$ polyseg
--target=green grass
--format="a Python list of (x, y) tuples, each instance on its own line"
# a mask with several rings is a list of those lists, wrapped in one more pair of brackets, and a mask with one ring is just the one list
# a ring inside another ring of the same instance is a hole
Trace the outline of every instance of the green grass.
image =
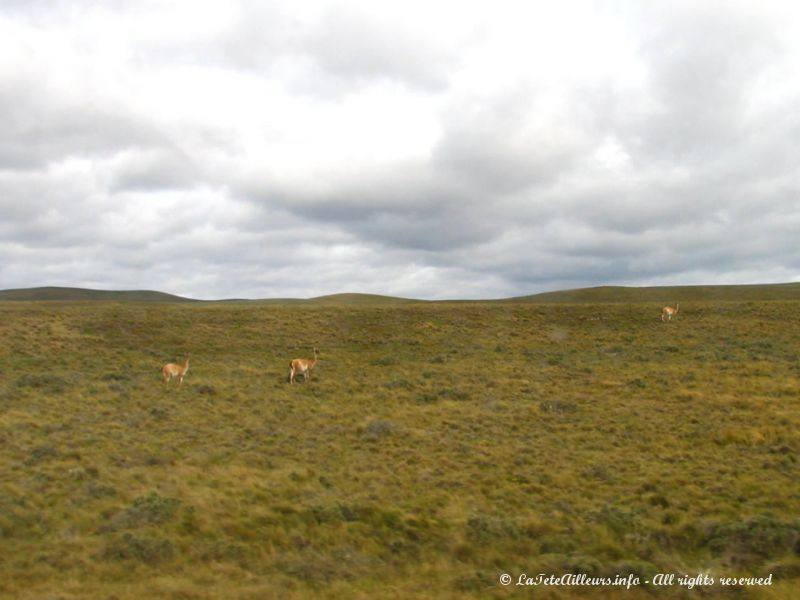
[[(593, 575), (675, 573), (741, 576), (774, 574), (771, 588), (640, 588), (624, 594), (625, 598), (792, 598), (800, 594), (800, 302), (689, 302), (680, 297), (681, 313), (671, 324), (659, 321), (661, 303), (600, 304), (472, 303), (1, 303), (0, 316), (0, 598), (14, 598), (506, 598), (620, 597), (620, 590), (502, 587), (498, 575), (579, 572)], [(310, 356), (315, 345), (321, 356), (310, 383), (287, 384), (289, 359)], [(161, 382), (160, 367), (181, 357), (191, 351), (191, 366), (182, 387)]]

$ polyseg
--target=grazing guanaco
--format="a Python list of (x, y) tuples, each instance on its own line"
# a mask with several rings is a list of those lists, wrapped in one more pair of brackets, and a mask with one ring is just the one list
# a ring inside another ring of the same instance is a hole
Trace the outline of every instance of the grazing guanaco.
[(662, 322), (666, 321), (670, 321), (672, 317), (678, 314), (679, 310), (679, 305), (676, 301), (675, 309), (669, 306), (662, 307), (661, 318)]
[(162, 376), (165, 383), (168, 383), (173, 377), (177, 377), (179, 382), (179, 386), (182, 385), (183, 380), (189, 368), (189, 354), (187, 353), (182, 364), (171, 363), (165, 364), (162, 368)]
[(297, 374), (302, 374), (306, 383), (310, 378), (311, 370), (314, 368), (318, 361), (318, 352), (316, 348), (314, 348), (314, 359), (305, 359), (299, 358), (293, 359), (290, 363), (289, 382), (293, 384)]

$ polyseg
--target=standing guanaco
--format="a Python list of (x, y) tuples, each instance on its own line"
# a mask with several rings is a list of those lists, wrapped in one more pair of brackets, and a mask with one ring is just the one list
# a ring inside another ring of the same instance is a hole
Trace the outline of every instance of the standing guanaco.
[(671, 321), (672, 317), (678, 314), (679, 310), (679, 305), (676, 301), (675, 309), (669, 306), (662, 307), (661, 318), (662, 322), (667, 321)]
[(165, 364), (162, 368), (162, 376), (165, 383), (168, 383), (173, 377), (177, 377), (179, 382), (179, 386), (182, 385), (183, 379), (189, 368), (189, 353), (186, 353), (183, 364), (169, 363)]
[(310, 378), (311, 370), (314, 368), (318, 361), (318, 352), (316, 348), (314, 348), (314, 359), (309, 359), (297, 358), (292, 360), (290, 363), (289, 382), (293, 384), (297, 374), (302, 374), (306, 383)]

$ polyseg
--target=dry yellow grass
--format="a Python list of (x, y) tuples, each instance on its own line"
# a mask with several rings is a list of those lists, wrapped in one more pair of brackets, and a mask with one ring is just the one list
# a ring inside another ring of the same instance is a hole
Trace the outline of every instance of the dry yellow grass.
[[(704, 590), (710, 597), (791, 598), (800, 593), (800, 494), (798, 460), (800, 449), (800, 323), (798, 302), (681, 303), (681, 314), (671, 323), (660, 322), (660, 304), (383, 303), (353, 305), (61, 303), (1, 303), (0, 316), (0, 598), (513, 598), (619, 597), (619, 589), (527, 588), (499, 585), (500, 574), (583, 572), (595, 576), (633, 573), (645, 579), (658, 572), (747, 576), (773, 573), (773, 586), (730, 591), (718, 586)], [(287, 361), (315, 346), (323, 351), (308, 385), (287, 384)], [(190, 352), (192, 363), (182, 387), (162, 384), (160, 367)], [(684, 598), (699, 594), (675, 586), (655, 591), (645, 586), (625, 594), (625, 598)]]

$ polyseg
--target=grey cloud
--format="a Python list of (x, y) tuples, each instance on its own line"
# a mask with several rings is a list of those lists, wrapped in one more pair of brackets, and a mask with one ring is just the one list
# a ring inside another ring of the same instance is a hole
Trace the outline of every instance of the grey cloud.
[[(227, 30), (204, 32), (197, 40), (174, 44), (167, 37), (144, 42), (135, 48), (139, 69), (189, 64), (195, 68), (238, 69), (303, 99), (302, 106), (325, 102), (332, 116), (341, 97), (388, 81), (416, 89), (440, 108), (440, 136), (427, 155), (422, 148), (414, 158), (350, 164), (343, 170), (318, 177), (297, 167), (290, 176), (260, 157), (248, 156), (235, 131), (213, 124), (184, 123), (174, 128), (137, 109), (135, 99), (123, 107), (87, 90), (61, 97), (21, 66), (0, 85), (0, 113), (6, 126), (0, 144), (0, 279), (9, 287), (50, 284), (120, 288), (147, 287), (197, 297), (307, 296), (350, 290), (423, 297), (497, 297), (588, 285), (696, 281), (701, 278), (799, 276), (800, 253), (797, 249), (800, 129), (795, 88), (763, 105), (756, 102), (760, 87), (777, 63), (783, 74), (797, 66), (770, 33), (771, 21), (751, 20), (720, 4), (717, 12), (683, 6), (675, 13), (642, 8), (629, 24), (646, 74), (640, 87), (609, 80), (573, 83), (555, 109), (542, 100), (550, 90), (537, 88), (535, 77), (509, 90), (466, 91), (455, 84), (448, 70), (459, 61), (442, 43), (366, 12), (332, 10), (308, 21), (295, 17), (289, 7), (243, 5), (242, 20)], [(611, 139), (623, 155), (617, 164), (602, 164), (595, 155)], [(252, 130), (256, 145), (276, 146), (269, 131)]]
[[(590, 232), (586, 241), (580, 246), (550, 246), (548, 265), (578, 281), (582, 277), (599, 277), (600, 281), (613, 282), (652, 280), (671, 278), (679, 280), (681, 274), (699, 270), (717, 273), (729, 273), (748, 269), (755, 273), (760, 269), (782, 267), (788, 270), (797, 269), (798, 257), (792, 234), (777, 228), (766, 219), (753, 218), (749, 220), (731, 223), (721, 222), (698, 222), (658, 232), (624, 236), (611, 236), (601, 231)], [(546, 278), (559, 279), (559, 274), (546, 267), (537, 274)], [(771, 231), (771, 236), (765, 239), (763, 231)]]
[(204, 180), (203, 174), (198, 164), (188, 156), (177, 149), (169, 150), (165, 148), (132, 148), (120, 154), (110, 176), (111, 180), (109, 188), (112, 192), (127, 191), (136, 191), (140, 192), (191, 188)]
[(539, 100), (535, 92), (524, 88), (486, 100), (457, 103), (449, 108), (449, 113), (444, 120), (444, 131), (432, 157), (433, 165), (450, 173), (452, 177), (484, 193), (503, 194), (534, 186), (541, 187), (550, 184), (566, 171), (575, 166), (587, 149), (581, 128), (580, 115), (574, 111), (563, 117), (557, 116), (544, 123), (537, 122), (539, 115)]
[(237, 193), (254, 201), (278, 205), (295, 214), (320, 222), (337, 223), (354, 235), (389, 246), (430, 251), (459, 247), (471, 247), (492, 239), (512, 223), (539, 219), (554, 212), (548, 205), (549, 190), (561, 177), (577, 167), (592, 148), (577, 124), (567, 124), (568, 118), (548, 126), (527, 122), (535, 116), (536, 97), (525, 90), (516, 90), (489, 103), (455, 102), (449, 108), (441, 136), (428, 160), (397, 162), (362, 169), (352, 166), (356, 176), (333, 179), (319, 191), (304, 191), (271, 180), (268, 174), (240, 183)]
[(365, 241), (391, 247), (429, 251), (473, 245), (490, 238), (501, 231), (506, 216), (496, 214), (497, 209), (479, 192), (454, 179), (435, 175), (426, 164), (418, 163), (399, 168), (381, 169), (362, 172), (357, 179), (337, 182), (320, 193), (304, 193), (266, 182), (244, 185), (239, 192), (256, 204), (277, 206), (294, 215), (319, 223), (336, 224), (350, 234)]
[(20, 243), (33, 242), (44, 247), (70, 246), (74, 245), (84, 247), (91, 244), (96, 237), (94, 233), (97, 224), (81, 217), (92, 214), (96, 209), (96, 200), (92, 199), (94, 189), (81, 173), (62, 169), (49, 168), (36, 171), (28, 170), (17, 172), (10, 171), (0, 172), (0, 239)]
[(767, 23), (746, 14), (739, 14), (734, 10), (706, 11), (696, 7), (690, 10), (678, 10), (673, 14), (659, 14), (663, 21), (654, 36), (645, 43), (642, 55), (650, 67), (650, 91), (656, 107), (638, 137), (646, 142), (643, 151), (666, 160), (704, 160), (718, 149), (745, 142), (750, 128), (747, 102), (750, 94), (760, 77), (779, 53), (780, 49)]
[(500, 228), (497, 224), (474, 219), (466, 211), (452, 212), (437, 210), (412, 216), (403, 216), (383, 214), (359, 223), (352, 230), (364, 238), (390, 246), (425, 251), (436, 251), (476, 245), (499, 232)]
[(392, 81), (433, 92), (446, 89), (450, 69), (458, 60), (456, 52), (437, 40), (417, 34), (413, 26), (403, 26), (383, 15), (383, 11), (356, 10), (345, 3), (327, 3), (316, 18), (299, 18), (283, 3), (238, 2), (240, 17), (230, 26), (190, 47), (167, 43), (153, 44), (145, 52), (148, 61), (168, 59), (179, 63), (214, 64), (238, 68), (267, 77), (279, 76), (292, 91), (321, 96), (339, 96), (378, 81)]
[(381, 17), (380, 12), (355, 12), (342, 6), (327, 11), (318, 26), (313, 29), (301, 43), (326, 76), (352, 80), (396, 79), (424, 88), (443, 90), (447, 82), (447, 69), (454, 61), (454, 57), (434, 45), (435, 41), (418, 36), (410, 29), (406, 29)]
[(70, 158), (104, 156), (124, 148), (161, 143), (162, 137), (146, 122), (120, 111), (117, 107), (93, 105), (87, 98), (86, 103), (61, 98), (48, 91), (46, 83), (34, 82), (23, 79), (0, 83), (0, 113), (4, 121), (4, 134), (0, 142), (0, 169), (26, 169), (43, 167), (49, 163)]
[(141, 49), (141, 60), (147, 64), (210, 65), (226, 68), (234, 68), (266, 75), (288, 56), (296, 56), (297, 38), (305, 29), (305, 25), (295, 19), (277, 3), (232, 1), (230, 5), (239, 13), (232, 23), (220, 25), (220, 29), (197, 39), (190, 44), (164, 39), (152, 41)]

